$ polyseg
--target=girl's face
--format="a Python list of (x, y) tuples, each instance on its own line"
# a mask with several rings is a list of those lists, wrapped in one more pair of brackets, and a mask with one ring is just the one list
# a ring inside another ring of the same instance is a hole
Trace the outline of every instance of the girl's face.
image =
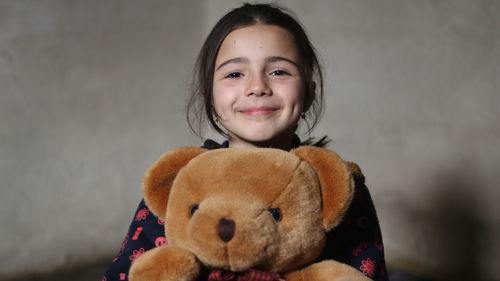
[(299, 72), (300, 59), (291, 34), (280, 26), (256, 24), (234, 30), (224, 39), (216, 59), (213, 86), (213, 100), (216, 113), (222, 126), (228, 131), (230, 147), (247, 146), (268, 146), (289, 149), (292, 134), (304, 108), (304, 93), (303, 80)]

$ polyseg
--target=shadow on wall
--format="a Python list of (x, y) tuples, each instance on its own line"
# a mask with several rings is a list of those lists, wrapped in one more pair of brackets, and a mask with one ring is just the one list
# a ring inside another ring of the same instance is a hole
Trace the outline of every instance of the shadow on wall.
[(467, 165), (458, 166), (433, 176), (434, 188), (425, 188), (430, 191), (426, 196), (426, 202), (418, 206), (400, 205), (398, 210), (403, 210), (406, 222), (413, 231), (408, 233), (413, 240), (411, 243), (418, 261), (407, 265), (409, 270), (436, 280), (497, 280), (487, 272), (490, 262), (486, 258), (490, 236), (488, 225), (480, 212), (479, 197), (482, 188), (476, 185), (480, 182), (473, 174), (474, 170), (468, 169)]

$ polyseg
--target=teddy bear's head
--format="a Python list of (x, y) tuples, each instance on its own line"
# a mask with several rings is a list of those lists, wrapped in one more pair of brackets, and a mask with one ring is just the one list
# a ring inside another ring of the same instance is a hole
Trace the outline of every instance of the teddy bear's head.
[(164, 220), (169, 243), (191, 251), (205, 266), (237, 271), (253, 269), (282, 272), (310, 263), (320, 255), (325, 242), (325, 233), (339, 223), (352, 198), (353, 181), (346, 165), (334, 152), (314, 147), (301, 147), (291, 152), (274, 149), (221, 149), (209, 151), (194, 147), (187, 147), (171, 151), (162, 156), (151, 168), (146, 175), (144, 182), (145, 199), (148, 206), (159, 218)]

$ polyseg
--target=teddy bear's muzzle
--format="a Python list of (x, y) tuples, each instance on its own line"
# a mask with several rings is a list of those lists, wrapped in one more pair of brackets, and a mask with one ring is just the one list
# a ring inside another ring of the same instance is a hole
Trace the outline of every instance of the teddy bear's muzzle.
[(230, 241), (233, 237), (235, 232), (235, 223), (233, 220), (229, 219), (221, 218), (219, 221), (217, 228), (217, 233), (221, 240), (226, 243)]
[[(170, 244), (189, 249), (206, 267), (219, 268), (235, 271), (242, 271), (252, 268), (262, 270), (267, 270), (272, 266), (274, 261), (271, 257), (277, 255), (280, 249), (277, 242), (281, 237), (279, 231), (279, 224), (276, 220), (268, 211), (268, 206), (257, 198), (252, 200), (254, 195), (246, 193), (238, 192), (244, 199), (227, 196), (212, 196), (198, 203), (199, 207), (190, 217), (176, 216), (168, 217), (166, 221), (166, 229), (173, 229), (177, 226), (185, 226), (184, 231), (174, 232), (169, 232)], [(190, 208), (193, 204), (187, 204)]]

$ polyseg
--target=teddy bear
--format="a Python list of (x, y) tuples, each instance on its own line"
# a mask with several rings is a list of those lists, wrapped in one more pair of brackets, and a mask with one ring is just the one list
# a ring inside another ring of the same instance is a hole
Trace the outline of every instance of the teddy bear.
[(332, 151), (312, 146), (302, 146), (289, 152), (271, 148), (233, 148), (210, 150), (194, 147), (179, 148), (165, 153), (146, 173), (143, 184), (145, 202), (154, 214), (164, 221), (168, 245), (155, 248), (146, 252), (133, 263), (128, 277), (132, 281), (252, 280), (318, 281), (323, 280), (371, 280), (360, 272), (345, 264), (332, 260), (316, 262), (325, 244), (326, 232), (338, 225), (349, 205), (354, 191), (353, 173), (348, 164)]

